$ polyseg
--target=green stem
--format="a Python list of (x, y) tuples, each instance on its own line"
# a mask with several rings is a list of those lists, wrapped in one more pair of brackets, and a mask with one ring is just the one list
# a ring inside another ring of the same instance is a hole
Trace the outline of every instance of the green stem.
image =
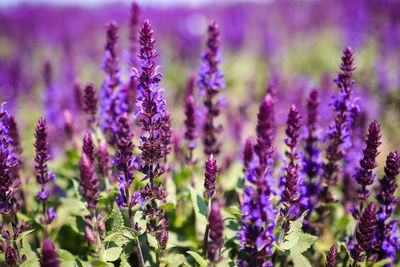
[(104, 254), (105, 254), (104, 248), (100, 237), (100, 232), (98, 227), (98, 223), (96, 217), (96, 212), (95, 210), (91, 210), (91, 214), (92, 220), (93, 228), (96, 233), (97, 241), (96, 243), (97, 251), (99, 255), (99, 259), (104, 262), (106, 262)]

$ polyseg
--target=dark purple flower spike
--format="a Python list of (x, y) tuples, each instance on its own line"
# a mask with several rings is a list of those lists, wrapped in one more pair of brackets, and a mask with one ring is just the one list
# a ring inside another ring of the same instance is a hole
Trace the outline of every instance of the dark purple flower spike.
[(56, 252), (55, 247), (51, 240), (46, 236), (44, 237), (40, 258), (40, 266), (43, 267), (59, 267), (60, 265), (60, 260)]
[(205, 189), (204, 193), (204, 197), (207, 199), (211, 199), (214, 195), (216, 188), (216, 184), (217, 172), (218, 172), (216, 160), (212, 154), (208, 157), (208, 158), (205, 164), (205, 174), (204, 187)]
[(95, 89), (93, 84), (92, 83), (88, 83), (85, 88), (84, 91), (83, 104), (83, 108), (86, 113), (89, 117), (87, 122), (89, 130), (91, 128), (93, 132), (96, 125), (97, 107), (97, 105), (98, 101), (96, 89)]

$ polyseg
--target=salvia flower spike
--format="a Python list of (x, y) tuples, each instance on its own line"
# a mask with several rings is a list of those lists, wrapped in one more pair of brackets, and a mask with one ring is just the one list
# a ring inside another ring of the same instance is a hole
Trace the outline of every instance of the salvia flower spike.
[(324, 190), (321, 191), (321, 198), (326, 202), (334, 201), (335, 199), (331, 191), (331, 187), (335, 186), (340, 176), (341, 163), (344, 154), (351, 145), (351, 137), (352, 123), (356, 115), (359, 111), (359, 107), (353, 95), (352, 85), (354, 84), (354, 80), (352, 79), (353, 71), (355, 70), (353, 50), (349, 47), (344, 50), (339, 74), (335, 81), (340, 91), (334, 99), (332, 103), (332, 108), (336, 113), (336, 117), (329, 127), (327, 135), (326, 162), (323, 166), (323, 170)]
[(96, 125), (96, 120), (98, 99), (96, 89), (95, 89), (93, 84), (92, 83), (88, 83), (85, 87), (84, 91), (83, 102), (83, 108), (86, 113), (89, 117), (87, 122), (88, 126), (88, 128), (94, 130), (94, 129)]
[(207, 48), (202, 57), (202, 61), (199, 73), (199, 77), (198, 84), (200, 91), (204, 96), (204, 103), (206, 110), (205, 121), (203, 127), (203, 136), (204, 152), (207, 156), (212, 154), (216, 157), (219, 153), (221, 144), (217, 141), (217, 133), (223, 129), (221, 125), (215, 126), (215, 118), (219, 115), (221, 107), (221, 103), (216, 103), (214, 99), (221, 89), (225, 87), (223, 80), (223, 75), (219, 65), (222, 61), (220, 53), (220, 33), (218, 24), (212, 20), (208, 27), (208, 33)]
[(51, 240), (46, 236), (44, 237), (40, 258), (40, 266), (43, 267), (59, 267), (61, 262), (56, 252), (55, 247)]
[(361, 187), (357, 192), (358, 198), (360, 202), (360, 213), (362, 210), (362, 205), (365, 200), (369, 197), (370, 191), (366, 188), (373, 183), (375, 179), (375, 175), (373, 171), (377, 166), (376, 158), (379, 153), (378, 149), (381, 143), (381, 130), (380, 125), (377, 121), (373, 121), (369, 126), (368, 133), (366, 139), (366, 147), (363, 151), (363, 157), (360, 161), (360, 166), (357, 170), (355, 175), (355, 179)]
[(327, 255), (326, 262), (326, 267), (334, 267), (336, 266), (337, 256), (337, 249), (335, 245), (333, 245), (330, 249)]
[(208, 158), (205, 164), (205, 175), (204, 186), (205, 190), (204, 193), (204, 197), (207, 199), (211, 199), (213, 196), (215, 192), (216, 188), (216, 182), (217, 172), (218, 172), (216, 160), (212, 154), (208, 157)]
[(35, 136), (36, 140), (34, 144), (36, 151), (35, 161), (36, 181), (40, 185), (41, 189), (36, 196), (38, 200), (42, 203), (43, 211), (43, 215), (42, 222), (49, 225), (56, 215), (53, 208), (49, 208), (46, 204), (49, 197), (50, 193), (48, 189), (48, 185), (51, 181), (55, 180), (55, 175), (48, 170), (47, 163), (49, 159), (49, 147), (47, 131), (46, 119), (41, 117), (38, 121), (35, 132)]

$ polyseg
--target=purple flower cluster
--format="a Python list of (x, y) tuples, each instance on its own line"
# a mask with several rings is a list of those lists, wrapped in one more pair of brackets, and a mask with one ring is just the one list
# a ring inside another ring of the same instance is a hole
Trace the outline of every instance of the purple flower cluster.
[(369, 197), (370, 193), (367, 187), (373, 183), (375, 179), (375, 175), (372, 170), (377, 167), (376, 158), (379, 154), (378, 149), (381, 143), (381, 132), (380, 125), (377, 121), (373, 121), (369, 126), (368, 133), (366, 139), (366, 147), (363, 151), (363, 157), (360, 161), (360, 166), (357, 170), (355, 175), (355, 179), (361, 187), (357, 193), (359, 201), (362, 203)]
[(213, 102), (214, 98), (225, 85), (223, 81), (223, 75), (219, 67), (219, 65), (222, 61), (219, 48), (220, 44), (220, 36), (219, 27), (216, 22), (212, 21), (208, 27), (208, 33), (207, 48), (202, 57), (202, 62), (199, 73), (199, 79), (198, 84), (200, 91), (204, 96), (204, 104), (207, 110), (205, 120), (203, 127), (203, 136), (204, 152), (207, 156), (212, 154), (216, 156), (219, 154), (221, 145), (217, 140), (217, 135), (222, 129), (222, 125), (216, 126), (215, 123), (215, 118), (219, 115), (222, 104), (220, 100), (216, 103)]
[(257, 143), (254, 148), (255, 155), (251, 156), (250, 155), (254, 149), (250, 149), (250, 143), (246, 144), (245, 157), (249, 164), (245, 168), (246, 181), (250, 184), (245, 187), (244, 192), (243, 203), (241, 209), (242, 215), (241, 228), (238, 232), (238, 236), (240, 240), (240, 248), (237, 263), (240, 266), (272, 266), (271, 257), (274, 251), (272, 244), (275, 240), (275, 235), (273, 231), (275, 227), (275, 216), (277, 212), (274, 208), (271, 198), (272, 196), (271, 181), (272, 179), (270, 165), (272, 161), (271, 157), (274, 150), (272, 146), (272, 141), (273, 135), (269, 128), (273, 121), (273, 101), (268, 93), (260, 105), (258, 116), (257, 133)]
[(396, 254), (400, 249), (400, 237), (398, 233), (398, 224), (399, 220), (391, 217), (394, 212), (394, 208), (397, 203), (399, 203), (399, 199), (395, 197), (394, 193), (398, 186), (396, 179), (400, 172), (400, 152), (391, 152), (387, 157), (385, 169), (385, 173), (382, 179), (378, 180), (380, 185), (378, 194), (376, 198), (380, 206), (378, 212), (378, 219), (377, 226), (372, 247), (372, 255), (378, 260), (389, 258), (391, 258), (393, 263), (395, 262)]
[(220, 251), (224, 244), (224, 239), (223, 235), (224, 223), (221, 214), (221, 210), (220, 205), (218, 201), (214, 200), (211, 205), (211, 209), (208, 217), (209, 225), (209, 241), (207, 245), (208, 256), (213, 262), (217, 262), (219, 259)]
[(188, 162), (192, 162), (193, 152), (196, 146), (196, 136), (197, 138), (196, 131), (196, 104), (195, 99), (193, 94), (194, 90), (195, 82), (195, 76), (191, 75), (189, 78), (186, 91), (185, 106), (185, 138), (188, 143), (188, 154), (186, 158)]
[(86, 132), (84, 140), (80, 165), (80, 173), (81, 171), (80, 178), (81, 178), (80, 183), (83, 195), (87, 203), (88, 210), (95, 210), (97, 206), (99, 194), (99, 180), (97, 175), (95, 171), (94, 152), (94, 147), (92, 139), (90, 134)]
[(85, 88), (84, 90), (83, 103), (83, 108), (86, 113), (89, 117), (87, 123), (88, 128), (93, 130), (94, 131), (96, 124), (97, 106), (97, 102), (98, 102), (96, 89), (95, 89), (93, 84), (92, 83), (88, 83)]
[(214, 195), (216, 187), (217, 169), (217, 165), (216, 160), (212, 154), (208, 157), (208, 158), (205, 164), (205, 175), (204, 186), (205, 190), (204, 193), (204, 197), (207, 199), (212, 199), (213, 195)]
[(46, 236), (43, 241), (43, 242), (40, 259), (40, 266), (43, 267), (56, 267), (60, 266), (60, 260), (56, 252), (55, 247), (51, 240)]
[(332, 109), (336, 112), (336, 116), (329, 128), (327, 135), (327, 139), (328, 145), (326, 149), (326, 157), (327, 161), (323, 166), (323, 173), (322, 177), (325, 185), (320, 195), (325, 202), (333, 201), (335, 198), (332, 194), (331, 187), (336, 185), (340, 175), (340, 164), (344, 154), (351, 145), (351, 132), (353, 119), (359, 111), (359, 107), (354, 99), (352, 87), (354, 83), (352, 76), (355, 69), (353, 52), (351, 48), (349, 47), (343, 51), (342, 62), (340, 66), (341, 71), (335, 81), (340, 91), (334, 99), (332, 103)]
[(154, 197), (150, 198), (144, 208), (143, 215), (148, 218), (147, 231), (151, 233), (155, 233), (161, 247), (165, 249), (168, 239), (168, 223), (163, 210), (159, 208), (156, 200), (163, 201), (167, 193), (157, 194), (153, 192), (165, 190), (162, 185), (155, 185), (155, 179), (160, 176), (166, 171), (161, 161), (169, 152), (169, 146), (171, 134), (170, 119), (169, 114), (165, 109), (166, 102), (163, 89), (159, 88), (159, 82), (163, 76), (159, 71), (155, 64), (155, 59), (158, 54), (154, 47), (155, 40), (153, 37), (153, 31), (149, 21), (145, 20), (140, 30), (140, 37), (139, 41), (140, 47), (138, 54), (140, 61), (141, 72), (135, 70), (132, 79), (136, 80), (140, 94), (138, 98), (136, 112), (138, 124), (141, 128), (143, 132), (139, 148), (141, 151), (139, 170), (145, 175), (145, 179), (148, 180), (148, 186), (142, 190), (141, 195), (142, 200), (146, 188), (151, 192)]
[(41, 187), (40, 191), (38, 192), (36, 196), (39, 201), (41, 201), (43, 209), (43, 215), (42, 222), (45, 224), (50, 224), (52, 220), (57, 216), (53, 207), (47, 207), (46, 202), (50, 195), (49, 189), (47, 187), (50, 182), (55, 180), (55, 175), (51, 172), (48, 169), (47, 163), (49, 159), (49, 146), (47, 136), (47, 132), (46, 119), (41, 117), (38, 121), (35, 132), (35, 136), (36, 140), (34, 144), (36, 151), (35, 161), (36, 181)]
[(20, 183), (19, 179), (14, 170), (18, 167), (18, 158), (15, 152), (13, 145), (13, 141), (10, 135), (10, 127), (8, 123), (8, 119), (10, 115), (5, 109), (5, 104), (2, 103), (0, 113), (0, 210), (1, 214), (10, 214), (14, 213), (18, 210), (19, 206), (17, 195)]

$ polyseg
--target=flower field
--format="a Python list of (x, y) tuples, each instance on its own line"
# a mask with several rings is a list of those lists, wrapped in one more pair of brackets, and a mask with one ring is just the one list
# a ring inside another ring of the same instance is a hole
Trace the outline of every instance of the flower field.
[(284, 1), (230, 2), (194, 5), (152, 5), (133, 2), (91, 6), (36, 4), (28, 3), (0, 8), (0, 15), (0, 266), (84, 267), (89, 266), (211, 266), (282, 267), (333, 266), (387, 267), (400, 265), (399, 196), (400, 146), (400, 2), (393, 0)]

